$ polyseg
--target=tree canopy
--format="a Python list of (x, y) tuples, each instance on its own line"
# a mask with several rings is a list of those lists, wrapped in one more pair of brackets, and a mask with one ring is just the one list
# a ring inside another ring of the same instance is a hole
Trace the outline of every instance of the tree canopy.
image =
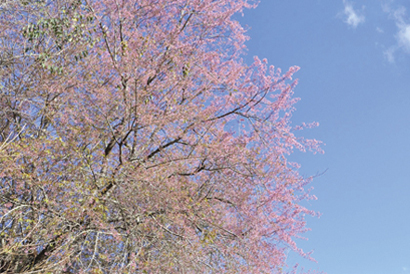
[(316, 214), (300, 205), (302, 200), (313, 198), (304, 187), (311, 180), (298, 174), (298, 164), (288, 162), (287, 157), (294, 149), (320, 151), (320, 142), (296, 136), (295, 131), (303, 128), (291, 126), (290, 119), (296, 100), (293, 96), (295, 66), (284, 74), (256, 57), (250, 66), (242, 60), (247, 37), (243, 28), (231, 16), (255, 5), (253, 1), (237, 0), (7, 0), (0, 4), (0, 273), (282, 273), (288, 249), (309, 257), (295, 245), (294, 239), (306, 230), (304, 216)]

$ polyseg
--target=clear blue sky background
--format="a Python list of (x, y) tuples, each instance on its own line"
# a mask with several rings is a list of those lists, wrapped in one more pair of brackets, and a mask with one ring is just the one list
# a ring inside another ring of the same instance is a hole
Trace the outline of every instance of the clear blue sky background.
[(326, 143), (324, 155), (295, 153), (291, 158), (302, 164), (301, 173), (307, 176), (322, 172), (328, 169), (326, 173), (313, 181), (314, 193), (320, 200), (308, 202), (309, 207), (322, 213), (320, 219), (308, 218), (308, 226), (313, 230), (305, 234), (309, 241), (297, 241), (305, 251), (313, 250), (316, 264), (290, 254), (289, 259), (290, 264), (300, 261), (302, 266), (332, 274), (410, 274), (410, 0), (356, 0), (352, 1), (334, 0), (262, 0), (257, 9), (245, 11), (245, 15), (238, 20), (250, 28), (248, 35), (252, 38), (247, 43), (248, 49), (247, 62), (251, 62), (254, 55), (268, 59), (269, 63), (284, 70), (295, 64), (302, 68), (295, 76), (300, 80), (294, 94), (302, 99), (297, 105), (293, 118), (294, 123), (319, 121), (320, 127), (301, 132), (304, 136), (316, 138)]

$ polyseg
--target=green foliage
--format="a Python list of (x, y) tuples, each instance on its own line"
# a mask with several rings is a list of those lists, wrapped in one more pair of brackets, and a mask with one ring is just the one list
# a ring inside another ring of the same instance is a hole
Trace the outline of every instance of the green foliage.
[(92, 48), (100, 39), (94, 35), (96, 28), (95, 16), (88, 14), (82, 14), (90, 11), (79, 1), (73, 3), (69, 8), (63, 9), (54, 17), (47, 18), (42, 16), (37, 18), (36, 22), (29, 22), (28, 25), (23, 27), (21, 31), (22, 35), (27, 41), (27, 45), (25, 49), (26, 54), (37, 56), (37, 62), (51, 74), (61, 75), (64, 71), (65, 66), (59, 58), (61, 53), (69, 49), (73, 49), (73, 46), (79, 50), (72, 52), (72, 58), (77, 62), (88, 56), (89, 48)]

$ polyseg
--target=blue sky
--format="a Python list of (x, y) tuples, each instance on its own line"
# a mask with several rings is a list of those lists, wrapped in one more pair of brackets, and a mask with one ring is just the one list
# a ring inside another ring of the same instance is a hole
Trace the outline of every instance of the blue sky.
[(320, 127), (300, 132), (305, 136), (322, 140), (325, 144), (325, 154), (296, 153), (290, 158), (302, 164), (301, 173), (307, 176), (326, 172), (313, 181), (314, 193), (319, 200), (307, 202), (308, 207), (323, 213), (319, 219), (308, 218), (308, 226), (313, 230), (305, 234), (309, 241), (297, 241), (305, 251), (314, 250), (315, 263), (290, 255), (288, 260), (290, 265), (298, 261), (303, 267), (335, 274), (410, 274), (410, 0), (358, 0), (354, 1), (332, 0), (262, 0), (257, 9), (245, 11), (245, 16), (238, 19), (249, 28), (248, 35), (252, 38), (247, 42), (248, 50), (246, 60), (250, 63), (254, 55), (268, 59), (269, 63), (284, 70), (296, 64), (302, 69), (295, 75), (299, 82), (294, 95), (301, 98), (293, 117), (294, 124), (317, 121)]

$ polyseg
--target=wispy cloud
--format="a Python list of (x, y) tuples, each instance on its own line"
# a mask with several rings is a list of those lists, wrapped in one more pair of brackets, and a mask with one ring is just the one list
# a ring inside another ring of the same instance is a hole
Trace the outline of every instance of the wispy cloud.
[(398, 31), (396, 35), (396, 38), (400, 47), (402, 47), (406, 52), (410, 53), (410, 24), (407, 24), (404, 20), (404, 16), (400, 15), (398, 15), (398, 17), (396, 19), (396, 24), (398, 28)]
[(350, 1), (343, 0), (344, 7), (343, 16), (346, 19), (343, 21), (354, 28), (356, 28), (360, 23), (364, 23), (365, 21), (365, 16), (359, 13), (358, 11), (354, 10), (352, 3), (348, 2)]
[(407, 273), (409, 273), (410, 269), (407, 267), (402, 267), (402, 274)]
[(394, 62), (394, 55), (397, 50), (402, 50), (410, 55), (410, 24), (406, 18), (406, 10), (403, 6), (396, 9), (392, 9), (388, 6), (384, 4), (383, 10), (389, 14), (391, 18), (395, 21), (397, 28), (397, 32), (395, 36), (397, 44), (392, 46), (384, 52), (386, 57), (389, 62)]
[(396, 50), (396, 48), (394, 47), (390, 47), (390, 48), (384, 51), (383, 53), (385, 57), (388, 61), (388, 62), (393, 63), (395, 62), (394, 54)]

